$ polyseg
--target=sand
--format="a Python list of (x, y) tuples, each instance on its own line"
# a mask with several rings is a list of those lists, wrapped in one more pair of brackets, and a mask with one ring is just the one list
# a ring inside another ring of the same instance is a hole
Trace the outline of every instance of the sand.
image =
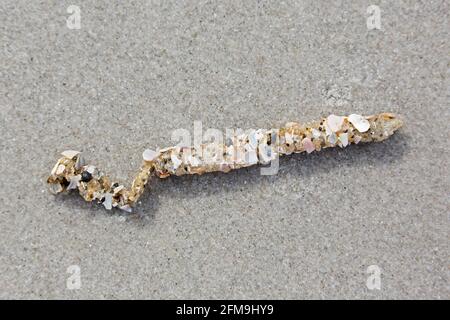
[[(381, 11), (381, 30), (367, 28), (367, 1), (188, 1), (138, 1), (114, 3), (107, 1), (78, 1), (81, 29), (75, 29), (67, 9), (75, 1), (4, 1), (0, 2), (0, 125), (1, 130), (0, 183), (0, 298), (77, 299), (84, 298), (301, 299), (320, 298), (373, 299), (449, 299), (449, 124), (449, 4), (445, 1), (410, 2), (376, 1)], [(290, 121), (308, 121), (330, 114), (371, 114), (386, 111), (399, 113), (406, 126), (388, 141), (290, 157), (280, 160), (280, 171), (274, 176), (263, 176), (257, 167), (230, 173), (156, 180), (143, 198), (136, 215), (128, 216), (85, 202), (76, 195), (55, 197), (47, 192), (45, 179), (62, 150), (81, 150), (90, 163), (95, 164), (120, 181), (128, 182), (140, 165), (142, 150), (173, 145), (170, 137), (177, 128), (193, 132), (194, 121), (201, 121), (204, 128), (273, 128)], [(380, 290), (366, 283), (375, 270), (380, 270)]]

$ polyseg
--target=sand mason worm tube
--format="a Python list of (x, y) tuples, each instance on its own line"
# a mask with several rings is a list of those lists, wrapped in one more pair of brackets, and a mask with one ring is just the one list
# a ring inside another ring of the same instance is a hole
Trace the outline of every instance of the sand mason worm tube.
[(143, 162), (140, 169), (129, 188), (112, 180), (96, 167), (85, 163), (80, 152), (71, 150), (64, 151), (61, 158), (56, 163), (47, 180), (51, 191), (55, 194), (76, 189), (86, 201), (97, 201), (110, 211), (114, 206), (130, 213), (152, 177), (166, 178), (172, 175), (180, 176), (188, 174), (201, 174), (209, 172), (228, 172), (232, 170), (259, 164), (266, 164), (280, 156), (304, 152), (309, 153), (323, 149), (337, 146), (344, 148), (351, 144), (374, 142), (380, 142), (386, 139), (402, 126), (402, 122), (392, 113), (383, 113), (366, 117), (355, 114), (344, 116), (331, 115), (325, 118), (305, 124), (292, 122), (279, 129), (266, 129), (253, 130), (248, 133), (236, 135), (222, 144), (208, 143), (193, 147), (171, 147), (155, 151), (148, 149), (143, 152)]

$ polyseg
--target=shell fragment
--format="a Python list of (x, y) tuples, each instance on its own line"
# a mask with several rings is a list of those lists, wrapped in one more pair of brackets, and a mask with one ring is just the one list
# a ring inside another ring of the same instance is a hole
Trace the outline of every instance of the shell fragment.
[(362, 116), (360, 115), (355, 114), (351, 114), (348, 118), (349, 121), (359, 132), (363, 133), (368, 131), (370, 127), (370, 124), (368, 120)]

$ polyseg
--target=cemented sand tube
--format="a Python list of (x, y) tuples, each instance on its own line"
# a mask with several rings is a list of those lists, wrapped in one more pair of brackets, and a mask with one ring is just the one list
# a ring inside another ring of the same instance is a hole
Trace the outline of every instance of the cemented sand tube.
[(130, 212), (142, 194), (151, 177), (165, 178), (171, 175), (200, 174), (217, 171), (225, 172), (258, 164), (266, 164), (282, 155), (305, 152), (309, 153), (326, 148), (338, 146), (343, 148), (351, 144), (383, 141), (389, 137), (402, 126), (402, 122), (392, 113), (382, 113), (377, 115), (364, 117), (359, 115), (340, 116), (332, 115), (304, 125), (292, 122), (287, 124), (282, 128), (266, 130), (262, 129), (253, 130), (248, 133), (236, 135), (226, 140), (224, 144), (208, 143), (190, 147), (171, 147), (155, 151), (148, 149), (143, 152), (143, 163), (129, 189), (118, 183), (113, 181), (95, 166), (85, 164), (81, 152), (70, 150), (64, 151), (56, 164), (47, 180), (51, 191), (55, 194), (76, 189), (86, 201), (97, 201), (109, 210), (115, 207)]

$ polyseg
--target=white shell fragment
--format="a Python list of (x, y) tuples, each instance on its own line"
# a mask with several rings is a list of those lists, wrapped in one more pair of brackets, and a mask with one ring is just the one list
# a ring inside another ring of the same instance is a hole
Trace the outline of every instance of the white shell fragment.
[(182, 163), (182, 161), (174, 154), (172, 154), (171, 157), (171, 162), (172, 160), (174, 170), (176, 170)]
[(361, 115), (353, 114), (352, 114), (348, 116), (348, 118), (349, 122), (360, 132), (362, 133), (368, 131), (369, 127), (370, 129), (370, 124), (368, 120), (362, 116)]
[(123, 190), (124, 190), (125, 187), (122, 185), (119, 186), (115, 188), (114, 187), (113, 193), (116, 194), (117, 194)]
[(87, 167), (86, 171), (90, 173), (90, 174), (94, 174), (96, 171), (96, 167), (91, 165)]
[(332, 132), (338, 132), (342, 127), (345, 118), (341, 116), (331, 115), (330, 114), (327, 118), (327, 125)]
[(256, 131), (253, 131), (253, 132), (249, 134), (248, 139), (249, 137), (249, 144), (254, 150), (258, 145), (258, 139)]
[(328, 141), (331, 145), (335, 145), (337, 143), (338, 139), (337, 135), (334, 133), (333, 133), (328, 137)]
[(79, 154), (76, 161), (75, 165), (75, 169), (78, 170), (85, 165), (84, 157), (80, 154)]
[(152, 161), (156, 159), (159, 155), (159, 152), (150, 149), (146, 149), (142, 154), (144, 161)]
[(341, 143), (342, 147), (346, 147), (348, 144), (348, 133), (342, 133), (339, 135), (339, 139)]
[(188, 159), (188, 163), (193, 167), (198, 167), (200, 164), (200, 162), (198, 158), (194, 156), (189, 156)]
[(261, 163), (267, 163), (274, 159), (274, 154), (272, 148), (266, 144), (260, 144), (259, 149), (259, 154)]
[(81, 179), (81, 175), (75, 175), (77, 176), (72, 176), (70, 179), (69, 185), (68, 185), (67, 189), (69, 190), (73, 189), (77, 189), (78, 186), (78, 182), (79, 183)]
[(57, 170), (59, 166), (59, 162), (57, 162), (53, 168), (51, 172), (51, 175), (55, 175)]
[(293, 135), (287, 132), (285, 134), (285, 140), (287, 144), (292, 144), (294, 143), (293, 136)]
[(69, 159), (73, 159), (74, 158), (81, 153), (78, 151), (71, 150), (67, 150), (61, 153), (61, 155), (63, 155), (65, 157)]
[(312, 136), (317, 139), (320, 138), (321, 134), (321, 133), (320, 131), (316, 129), (312, 129)]
[(104, 200), (103, 204), (104, 206), (107, 210), (111, 210), (112, 208), (112, 196), (114, 196), (110, 193), (105, 193), (104, 196)]
[(121, 206), (118, 208), (126, 212), (131, 213), (132, 213), (133, 210), (131, 206), (129, 205), (123, 205), (125, 206)]
[(55, 174), (56, 173), (58, 175), (62, 174), (64, 172), (65, 168), (65, 166), (61, 164), (57, 167)]
[(258, 161), (257, 153), (256, 149), (252, 147), (249, 144), (245, 146), (245, 156), (246, 162), (248, 165), (252, 165), (257, 163)]

